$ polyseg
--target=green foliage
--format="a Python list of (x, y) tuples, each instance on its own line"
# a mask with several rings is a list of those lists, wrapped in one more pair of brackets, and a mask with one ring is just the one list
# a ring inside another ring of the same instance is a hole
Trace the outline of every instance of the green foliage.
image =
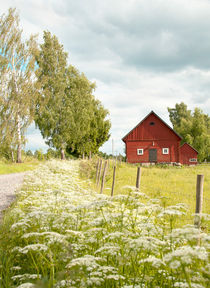
[(43, 152), (42, 149), (39, 149), (34, 152), (34, 157), (38, 159), (40, 161), (46, 160), (45, 159), (45, 157)]
[(168, 108), (169, 116), (173, 126), (174, 130), (182, 136), (182, 143), (186, 142), (193, 146), (199, 153), (198, 156), (198, 160), (202, 162), (205, 158), (210, 162), (210, 117), (206, 114), (203, 113), (201, 109), (195, 108), (193, 112), (187, 109), (187, 105), (182, 102), (182, 103), (175, 105), (175, 108)]
[(73, 66), (69, 66), (68, 71), (68, 87), (66, 91), (68, 97), (72, 105), (73, 116), (71, 124), (71, 137), (67, 145), (67, 149), (70, 153), (74, 152), (78, 155), (93, 153), (97, 152), (100, 146), (109, 139), (110, 121), (106, 119), (108, 114), (108, 110), (104, 109), (100, 101), (95, 99), (93, 95), (93, 91), (95, 88), (95, 84), (90, 82), (83, 73), (81, 75)]
[(35, 56), (37, 47), (36, 40), (36, 36), (32, 36), (27, 40), (22, 40), (22, 31), (19, 24), (19, 17), (15, 9), (10, 8), (7, 15), (3, 14), (0, 18), (0, 55), (1, 53), (0, 62), (0, 131), (1, 141), (0, 145), (8, 144), (8, 142), (11, 149), (17, 148), (17, 161), (21, 163), (21, 147), (25, 140), (24, 135), (26, 129), (33, 120), (34, 108), (37, 93), (34, 84)]
[(68, 138), (68, 121), (71, 121), (71, 114), (65, 93), (66, 83), (66, 77), (67, 55), (63, 50), (63, 46), (59, 44), (58, 40), (55, 36), (51, 36), (50, 32), (44, 32), (44, 43), (40, 47), (40, 51), (36, 58), (38, 64), (38, 68), (36, 71), (37, 81), (40, 86), (40, 95), (37, 103), (35, 123), (39, 128), (43, 137), (47, 139), (47, 144), (58, 149), (65, 149), (66, 141)]
[(58, 39), (48, 32), (44, 32), (44, 42), (40, 47), (40, 52), (36, 59), (39, 67), (36, 72), (41, 92), (38, 103), (36, 113), (36, 122), (44, 138), (47, 139), (47, 144), (59, 150), (66, 150), (71, 154), (81, 155), (83, 153), (95, 152), (109, 137), (110, 121), (106, 119), (108, 111), (104, 109), (100, 101), (96, 100), (93, 95), (95, 84), (90, 82), (83, 73), (80, 73), (76, 68), (71, 65), (67, 67), (67, 54), (63, 50), (63, 46), (59, 44)]
[(59, 158), (60, 154), (60, 152), (51, 148), (49, 148), (45, 154), (45, 159), (47, 160), (55, 158)]

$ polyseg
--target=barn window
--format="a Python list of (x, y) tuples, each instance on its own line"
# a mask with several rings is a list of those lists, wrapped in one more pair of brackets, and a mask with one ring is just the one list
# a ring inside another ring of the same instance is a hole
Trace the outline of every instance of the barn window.
[(137, 155), (143, 155), (144, 151), (144, 149), (137, 149)]
[(155, 124), (155, 122), (150, 122), (149, 124), (150, 126), (154, 126)]
[(197, 162), (197, 159), (195, 158), (191, 158), (190, 157), (189, 162)]
[(162, 154), (169, 154), (169, 148), (162, 148)]

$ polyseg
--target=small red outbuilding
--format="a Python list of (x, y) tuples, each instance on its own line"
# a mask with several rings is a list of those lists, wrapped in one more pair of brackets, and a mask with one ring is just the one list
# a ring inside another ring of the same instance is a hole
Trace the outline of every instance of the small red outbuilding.
[(181, 159), (181, 163), (184, 164), (189, 165), (193, 165), (197, 164), (197, 161), (198, 151), (192, 147), (192, 146), (187, 143), (184, 143), (180, 148)]
[[(126, 158), (128, 163), (178, 163), (191, 165), (197, 163), (196, 161), (198, 152), (192, 147), (186, 143), (180, 147), (180, 143), (182, 138), (166, 123), (154, 112), (152, 110), (142, 121), (127, 134), (123, 138), (126, 148)], [(195, 156), (195, 152), (197, 153)], [(186, 153), (186, 157), (184, 156)]]

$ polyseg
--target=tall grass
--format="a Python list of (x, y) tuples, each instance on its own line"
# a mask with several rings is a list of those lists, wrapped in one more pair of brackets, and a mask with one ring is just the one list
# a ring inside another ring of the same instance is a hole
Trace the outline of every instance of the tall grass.
[(38, 165), (39, 163), (40, 162), (36, 160), (28, 161), (24, 163), (14, 163), (6, 161), (4, 161), (0, 160), (0, 175), (2, 174), (6, 174), (17, 173), (24, 172), (26, 171), (35, 169)]
[[(198, 174), (204, 174), (204, 192), (203, 213), (210, 213), (210, 164), (204, 164), (190, 167), (188, 166), (176, 167), (172, 166), (161, 166), (141, 167), (141, 184), (140, 191), (153, 198), (158, 197), (164, 198), (168, 205), (181, 202), (187, 205), (190, 213), (195, 213), (196, 191), (196, 180)], [(125, 187), (131, 186), (135, 186), (136, 182), (137, 165), (117, 162), (116, 175), (114, 194), (127, 194), (129, 190)], [(95, 178), (97, 159), (93, 159), (92, 163), (86, 161), (80, 164), (81, 173), (83, 177), (87, 177), (91, 179), (93, 184), (95, 183)], [(109, 162), (109, 167), (106, 178), (105, 188), (103, 193), (110, 195), (112, 184), (113, 166), (116, 162), (111, 160)], [(92, 187), (97, 188), (94, 184)]]
[[(4, 217), (4, 221), (1, 227), (0, 250), (0, 287), (72, 287), (100, 287), (104, 288), (115, 287), (134, 288), (145, 287), (184, 287), (197, 288), (208, 287), (210, 272), (209, 257), (210, 239), (207, 233), (190, 225), (175, 228), (176, 221), (185, 217), (186, 208), (183, 203), (171, 205), (167, 205), (157, 198), (151, 198), (147, 195), (130, 187), (128, 194), (112, 196), (96, 193), (92, 190), (86, 188), (90, 183), (79, 178), (78, 169), (78, 162), (74, 161), (69, 162), (51, 161), (29, 175), (22, 190), (19, 194), (17, 201)], [(207, 214), (204, 221), (210, 221)]]

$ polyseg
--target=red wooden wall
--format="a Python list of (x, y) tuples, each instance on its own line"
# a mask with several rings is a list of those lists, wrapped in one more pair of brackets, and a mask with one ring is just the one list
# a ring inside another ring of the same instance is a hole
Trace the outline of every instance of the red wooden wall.
[(198, 153), (193, 147), (192, 148), (189, 144), (185, 143), (180, 147), (180, 158), (181, 158), (180, 162), (183, 164), (189, 165), (193, 165), (197, 164), (197, 161), (190, 161), (190, 159), (195, 159), (197, 160)]

